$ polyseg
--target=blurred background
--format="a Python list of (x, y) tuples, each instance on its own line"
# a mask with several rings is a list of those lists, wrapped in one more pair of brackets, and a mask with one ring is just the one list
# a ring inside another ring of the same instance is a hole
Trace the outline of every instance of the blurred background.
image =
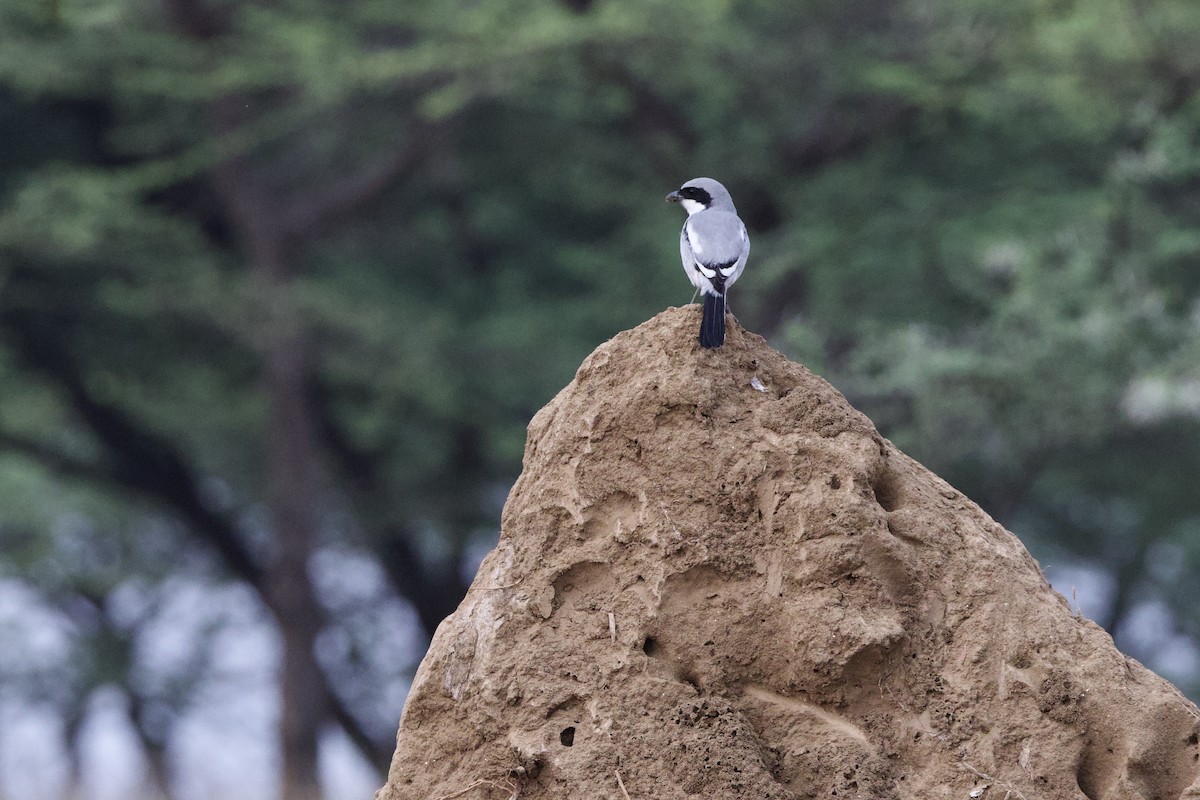
[(436, 624), (458, 604), (481, 556), (496, 542), (500, 507), (519, 469), (525, 426), (597, 344), (693, 294), (678, 263), (679, 209), (662, 198), (689, 177), (714, 176), (730, 187), (755, 247), (731, 302), (742, 323), (834, 383), (896, 443), (965, 492), (1026, 542), (1058, 589), (1133, 656), (1200, 697), (1200, 130), (1200, 6), (1189, 0), (372, 0), (6, 0), (0, 7), (0, 798), (363, 799), (382, 783), (407, 688)]

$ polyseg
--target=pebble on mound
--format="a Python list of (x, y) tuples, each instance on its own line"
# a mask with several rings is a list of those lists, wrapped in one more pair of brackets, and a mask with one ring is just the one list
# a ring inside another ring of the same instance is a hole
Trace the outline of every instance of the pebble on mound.
[(407, 699), (388, 781), (376, 800), (708, 799), (895, 798), (1102, 800), (1200, 798), (1200, 713), (1173, 686), (1119, 652), (1103, 629), (1074, 614), (1018, 540), (957, 491), (894, 447), (830, 385), (734, 325), (723, 348), (704, 351), (695, 342), (697, 306), (667, 311), (598, 347), (568, 386), (531, 420), (522, 473), (504, 508), (500, 544), (486, 557), (463, 603), (439, 628)]

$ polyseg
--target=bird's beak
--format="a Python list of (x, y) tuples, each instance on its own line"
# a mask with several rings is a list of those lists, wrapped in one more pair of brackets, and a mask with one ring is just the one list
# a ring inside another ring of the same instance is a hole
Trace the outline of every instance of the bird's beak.
[(665, 197), (666, 202), (678, 202), (682, 199), (677, 191), (673, 191)]

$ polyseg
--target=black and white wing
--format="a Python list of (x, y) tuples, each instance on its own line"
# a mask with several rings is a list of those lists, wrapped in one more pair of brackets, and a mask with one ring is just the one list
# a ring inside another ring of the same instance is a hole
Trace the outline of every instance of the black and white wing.
[[(691, 279), (693, 270), (697, 276), (692, 282), (703, 292), (723, 294), (726, 287), (737, 280), (745, 266), (749, 251), (749, 242), (744, 225), (736, 214), (720, 210), (709, 210), (691, 216), (685, 223), (681, 240), (681, 254), (685, 259), (684, 266)], [(690, 253), (691, 263), (689, 270), (688, 255)]]

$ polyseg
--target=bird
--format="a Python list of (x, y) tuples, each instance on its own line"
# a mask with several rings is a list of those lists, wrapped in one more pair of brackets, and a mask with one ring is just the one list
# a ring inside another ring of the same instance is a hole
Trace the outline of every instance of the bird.
[(680, 203), (688, 213), (680, 235), (680, 252), (685, 273), (702, 298), (703, 305), (699, 341), (702, 348), (717, 348), (723, 345), (725, 337), (725, 320), (728, 290), (740, 276), (747, 262), (750, 244), (744, 223), (738, 216), (730, 194), (722, 184), (715, 180), (701, 177), (690, 180), (666, 196), (666, 201)]

